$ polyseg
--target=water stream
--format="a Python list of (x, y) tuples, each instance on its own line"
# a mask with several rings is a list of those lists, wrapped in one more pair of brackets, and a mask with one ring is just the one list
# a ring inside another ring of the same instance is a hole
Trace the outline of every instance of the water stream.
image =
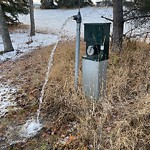
[(41, 95), (39, 99), (39, 107), (37, 111), (37, 120), (36, 118), (38, 124), (39, 122), (40, 124), (40, 119), (39, 121), (41, 106), (43, 101), (45, 90), (45, 88), (47, 84), (49, 78), (49, 74), (52, 66), (53, 57), (59, 41), (59, 38), (58, 38), (54, 46), (50, 55), (49, 62), (48, 63), (48, 67), (45, 79), (45, 81), (42, 88), (41, 93)]
[(42, 129), (43, 126), (40, 119), (41, 108), (43, 101), (45, 92), (45, 88), (49, 79), (49, 74), (51, 70), (54, 55), (58, 44), (62, 37), (62, 32), (67, 23), (72, 19), (74, 18), (72, 17), (68, 17), (62, 25), (62, 26), (58, 35), (58, 38), (55, 44), (49, 57), (49, 60), (46, 74), (44, 84), (43, 84), (39, 100), (39, 107), (38, 107), (36, 119), (31, 119), (26, 121), (26, 122), (23, 126), (20, 131), (20, 135), (21, 137), (25, 137), (27, 138), (35, 135), (38, 131)]

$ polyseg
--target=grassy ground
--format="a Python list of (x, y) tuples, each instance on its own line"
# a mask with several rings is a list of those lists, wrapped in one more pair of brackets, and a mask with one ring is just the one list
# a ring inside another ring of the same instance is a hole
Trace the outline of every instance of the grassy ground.
[[(79, 90), (77, 94), (74, 90), (74, 56), (75, 42), (69, 41), (59, 43), (54, 56), (53, 66), (49, 75), (49, 80), (47, 86), (46, 84), (44, 99), (41, 111), (41, 119), (44, 125), (43, 129), (34, 137), (30, 138), (24, 143), (19, 143), (8, 147), (7, 149), (14, 150), (64, 150), (89, 150), (104, 150), (108, 149), (117, 150), (129, 150), (133, 149), (148, 150), (150, 146), (150, 126), (149, 122), (150, 118), (150, 51), (150, 46), (146, 44), (138, 42), (125, 42), (124, 45), (123, 51), (119, 54), (112, 52), (110, 54), (108, 69), (107, 92), (106, 96), (103, 101), (97, 103), (86, 100), (82, 92), (82, 88), (81, 73), (82, 67), (80, 64), (79, 81)], [(12, 85), (18, 85), (22, 88), (16, 93), (16, 97), (17, 104), (20, 109), (8, 113), (5, 117), (1, 118), (0, 127), (0, 135), (4, 135), (9, 127), (10, 126), (22, 124), (29, 118), (36, 115), (40, 93), (44, 80), (48, 62), (49, 56), (53, 46), (47, 46), (49, 47), (40, 48), (17, 60), (15, 62), (7, 61), (0, 65), (0, 72), (2, 76), (1, 81), (10, 81)], [(85, 52), (85, 44), (81, 41), (81, 56), (83, 56)]]

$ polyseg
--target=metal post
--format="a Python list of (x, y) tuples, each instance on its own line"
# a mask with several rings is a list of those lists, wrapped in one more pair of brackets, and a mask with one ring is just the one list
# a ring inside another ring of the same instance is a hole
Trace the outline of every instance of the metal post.
[(82, 18), (81, 17), (80, 10), (79, 10), (78, 14), (72, 17), (74, 17), (74, 21), (75, 19), (77, 23), (76, 32), (76, 47), (75, 62), (75, 82), (74, 80), (75, 84), (75, 88), (76, 92), (78, 89), (78, 81), (79, 67), (79, 63), (80, 49), (80, 31)]

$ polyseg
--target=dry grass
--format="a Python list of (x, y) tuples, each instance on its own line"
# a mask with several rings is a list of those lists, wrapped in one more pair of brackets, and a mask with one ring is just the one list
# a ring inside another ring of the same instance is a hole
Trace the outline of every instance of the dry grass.
[(15, 32), (17, 30), (25, 30), (29, 29), (29, 25), (21, 24), (23, 23), (17, 23), (19, 24), (9, 25), (9, 32)]
[[(46, 86), (44, 100), (42, 105), (41, 116), (44, 126), (43, 130), (34, 138), (29, 140), (24, 144), (17, 144), (11, 147), (12, 149), (39, 150), (55, 149), (62, 150), (60, 149), (81, 150), (99, 150), (97, 149), (104, 150), (108, 149), (117, 150), (148, 150), (150, 146), (150, 126), (149, 122), (150, 118), (150, 61), (150, 46), (143, 43), (136, 43), (132, 42), (124, 43), (124, 49), (120, 54), (112, 53), (110, 55), (108, 70), (107, 93), (103, 101), (95, 103), (95, 102), (86, 100), (82, 94), (81, 67), (80, 65), (79, 86), (79, 90), (77, 94), (74, 90), (74, 56), (75, 42), (71, 42), (59, 43), (54, 56), (53, 66), (49, 75), (49, 80)], [(2, 81), (10, 79), (12, 84), (17, 84), (22, 87), (17, 99), (18, 103), (23, 109), (22, 113), (18, 112), (18, 117), (28, 117), (36, 114), (36, 110), (38, 107), (38, 100), (43, 83), (47, 67), (47, 63), (52, 46), (36, 50), (25, 56), (15, 62), (9, 61), (1, 64), (1, 73), (4, 77), (1, 79)], [(84, 56), (85, 46), (82, 41), (81, 48), (81, 56)], [(14, 112), (7, 115), (6, 119), (15, 116)], [(63, 143), (59, 141), (68, 137), (67, 141)]]

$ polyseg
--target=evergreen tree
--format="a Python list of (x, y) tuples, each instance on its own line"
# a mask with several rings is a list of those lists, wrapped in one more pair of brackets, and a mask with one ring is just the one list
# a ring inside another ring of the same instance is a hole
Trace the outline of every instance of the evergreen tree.
[(150, 1), (148, 0), (134, 0), (135, 7), (138, 9), (136, 10), (140, 12), (141, 13), (145, 13), (143, 14), (147, 13), (150, 13)]
[(2, 8), (4, 12), (5, 17), (7, 24), (13, 24), (19, 22), (18, 18), (18, 14), (28, 14), (29, 12), (29, 7), (28, 0), (2, 0), (1, 2)]
[(0, 2), (0, 32), (1, 30), (2, 39), (4, 47), (4, 52), (9, 52), (14, 50), (12, 44), (9, 33), (8, 29), (4, 15), (1, 4)]

